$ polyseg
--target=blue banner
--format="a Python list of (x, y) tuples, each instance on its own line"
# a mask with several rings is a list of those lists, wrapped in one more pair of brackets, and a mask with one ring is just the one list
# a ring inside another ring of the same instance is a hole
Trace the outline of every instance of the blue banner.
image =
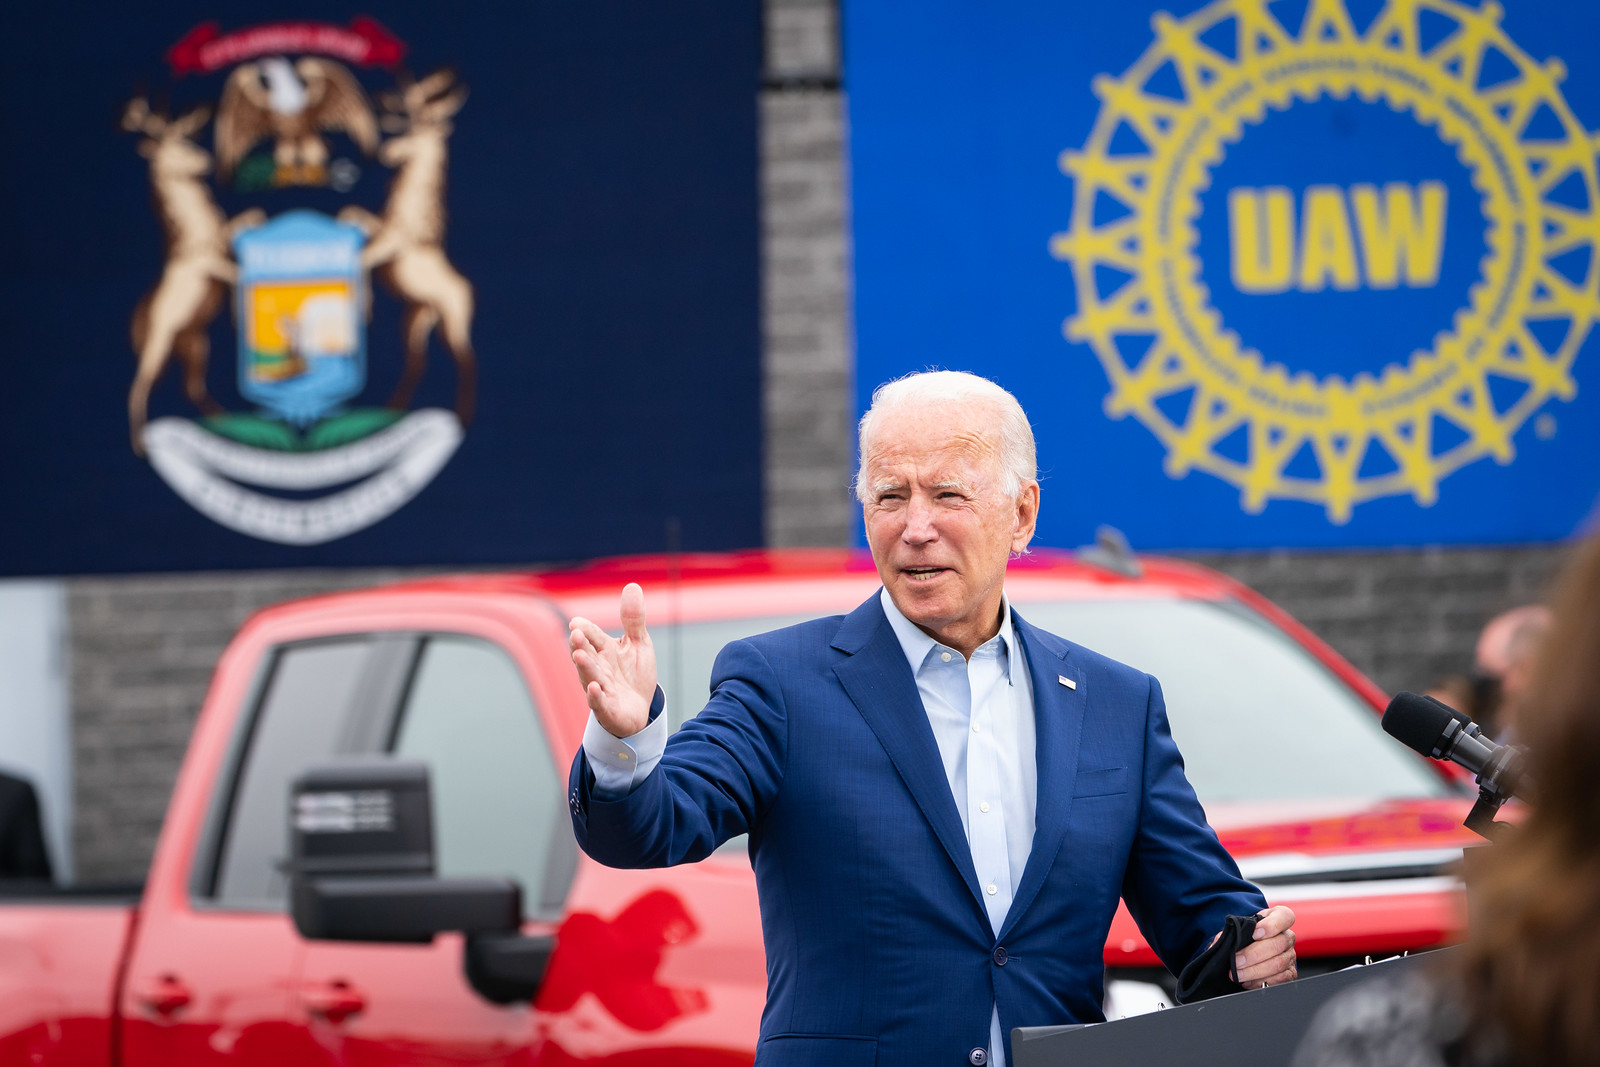
[(157, 0), (137, 5), (9, 4), (0, 19), (9, 54), (0, 81), (20, 105), (0, 116), (8, 163), (0, 180), (0, 316), (8, 351), (0, 408), (0, 575), (315, 566), (518, 563), (679, 548), (717, 550), (760, 544), (762, 523), (756, 114), (762, 61), (758, 0), (654, 5), (538, 2), (464, 9), (418, 0), (393, 0), (376, 9), (229, 0)]
[(852, 164), (859, 405), (878, 382), (930, 365), (992, 376), (1017, 395), (1035, 423), (1043, 472), (1042, 544), (1079, 545), (1100, 522), (1118, 526), (1142, 549), (1515, 542), (1560, 539), (1584, 523), (1600, 489), (1600, 358), (1595, 351), (1600, 302), (1600, 191), (1593, 131), (1600, 123), (1600, 8), (1545, 0), (1470, 5), (1448, 0), (1230, 0), (1168, 5), (932, 0), (915, 8), (864, 0), (844, 5)]

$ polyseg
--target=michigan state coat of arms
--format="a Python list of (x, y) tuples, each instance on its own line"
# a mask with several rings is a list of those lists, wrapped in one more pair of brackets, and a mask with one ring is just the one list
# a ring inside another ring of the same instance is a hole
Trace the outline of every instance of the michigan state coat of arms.
[[(413, 81), (398, 65), (405, 48), (374, 20), (357, 18), (348, 27), (321, 23), (276, 23), (225, 34), (214, 24), (201, 25), (172, 47), (167, 56), (175, 77), (212, 75), (220, 81), (220, 98), (169, 116), (137, 96), (123, 110), (124, 129), (137, 134), (166, 241), (161, 275), (134, 310), (130, 327), (137, 366), (127, 400), (131, 445), (180, 496), (217, 523), (252, 537), (295, 546), (328, 542), (370, 526), (401, 508), (430, 482), (456, 451), (473, 411), (476, 362), (471, 340), (474, 290), (445, 254), (445, 180), (453, 118), (466, 100), (466, 88), (447, 70)], [(375, 340), (375, 366), (398, 368), (398, 382), (384, 407), (358, 406), (368, 380), (368, 328), (376, 300), (399, 302), (399, 336)], [(411, 407), (432, 343), (449, 353), (455, 370), (455, 410)], [(208, 389), (213, 338), (230, 321), (236, 336), (237, 410), (227, 410)], [(198, 417), (149, 417), (151, 391), (173, 366)], [(361, 206), (352, 192), (374, 166), (389, 172), (380, 211)], [(353, 69), (372, 68), (391, 83), (371, 98)], [(229, 216), (221, 204), (242, 199), (260, 201)]]

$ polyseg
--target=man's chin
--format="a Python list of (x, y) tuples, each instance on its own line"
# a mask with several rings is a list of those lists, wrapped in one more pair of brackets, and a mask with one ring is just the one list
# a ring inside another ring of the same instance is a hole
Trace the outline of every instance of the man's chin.
[(942, 577), (934, 579), (909, 580), (902, 578), (890, 592), (897, 606), (906, 618), (921, 626), (937, 626), (943, 619), (948, 607), (947, 582)]

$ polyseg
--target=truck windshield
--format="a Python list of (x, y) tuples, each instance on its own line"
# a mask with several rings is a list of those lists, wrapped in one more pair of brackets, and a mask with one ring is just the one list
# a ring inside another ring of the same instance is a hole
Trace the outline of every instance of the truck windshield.
[[(1183, 754), (1188, 776), (1203, 804), (1296, 799), (1370, 801), (1448, 796), (1451, 789), (1418, 758), (1381, 732), (1378, 717), (1364, 700), (1290, 637), (1238, 603), (1152, 598), (1135, 600), (1015, 601), (1015, 608), (1032, 624), (1154, 675), (1161, 682), (1174, 736)], [(730, 640), (804, 621), (805, 616), (774, 616), (652, 628), (672, 729), (706, 704), (715, 655)], [(1277, 753), (1281, 758), (1253, 759), (1255, 753)]]

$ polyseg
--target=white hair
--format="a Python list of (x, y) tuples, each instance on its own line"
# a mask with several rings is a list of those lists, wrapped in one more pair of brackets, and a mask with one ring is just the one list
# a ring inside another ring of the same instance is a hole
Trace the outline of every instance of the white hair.
[(880, 385), (873, 393), (871, 404), (858, 424), (859, 465), (854, 486), (856, 497), (862, 504), (870, 501), (871, 489), (863, 480), (865, 467), (872, 452), (872, 438), (877, 419), (885, 410), (903, 405), (944, 403), (993, 405), (999, 417), (999, 440), (995, 442), (1004, 495), (1016, 497), (1024, 486), (1037, 480), (1037, 460), (1035, 440), (1029, 421), (1020, 404), (1012, 394), (991, 380), (966, 372), (941, 370), (913, 373)]

